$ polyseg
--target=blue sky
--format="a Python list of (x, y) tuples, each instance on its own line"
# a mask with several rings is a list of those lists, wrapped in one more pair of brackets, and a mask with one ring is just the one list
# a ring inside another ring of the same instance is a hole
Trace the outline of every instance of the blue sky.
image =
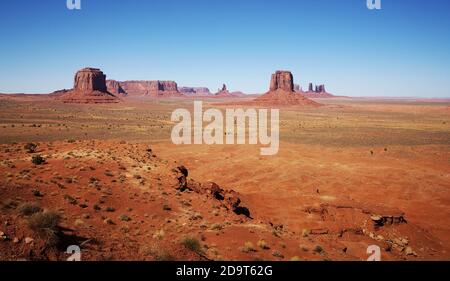
[(403, 96), (450, 97), (450, 0), (382, 0), (382, 10), (367, 10), (365, 0), (120, 0), (81, 0), (82, 9), (77, 11), (66, 9), (66, 0), (1, 0), (0, 5), (0, 92), (17, 92), (42, 93), (72, 87), (74, 73), (79, 69), (88, 66), (101, 68), (110, 79), (175, 80), (179, 86), (205, 86), (215, 91), (224, 82), (232, 90), (239, 90), (249, 93), (261, 93), (267, 90), (271, 73), (279, 69), (292, 70), (296, 82), (305, 87), (308, 82), (325, 83), (330, 91), (339, 95), (360, 96)]

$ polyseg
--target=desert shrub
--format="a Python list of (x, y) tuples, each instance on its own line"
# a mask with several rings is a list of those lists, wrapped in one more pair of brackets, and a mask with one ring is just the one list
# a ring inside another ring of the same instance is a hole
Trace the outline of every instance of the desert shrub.
[(18, 208), (19, 212), (23, 215), (28, 216), (34, 215), (33, 214), (41, 212), (42, 210), (38, 204), (36, 203), (22, 203)]
[(322, 253), (323, 252), (323, 248), (319, 245), (317, 245), (314, 249), (313, 251), (317, 253)]
[(32, 143), (27, 143), (24, 147), (25, 150), (29, 153), (34, 153), (36, 151), (37, 145), (38, 144)]
[(260, 247), (260, 248), (265, 250), (270, 249), (265, 240), (260, 240), (257, 242), (257, 246)]
[(280, 252), (276, 250), (272, 252), (272, 255), (275, 257), (280, 258), (284, 258), (284, 257), (281, 252)]
[(223, 228), (222, 224), (216, 223), (215, 223), (211, 225), (211, 230), (222, 230)]
[(251, 252), (256, 251), (253, 245), (253, 243), (248, 241), (249, 242), (245, 242), (243, 247), (242, 248), (242, 252), (247, 253)]
[(106, 210), (108, 212), (115, 212), (115, 208), (111, 207), (107, 207)]
[(201, 252), (201, 245), (199, 241), (199, 240), (194, 237), (190, 236), (187, 236), (182, 239), (181, 244), (188, 249), (192, 251), (197, 253)]
[(74, 143), (77, 141), (74, 139), (68, 139), (67, 142), (70, 143)]
[(40, 165), (44, 163), (45, 163), (45, 159), (40, 155), (33, 155), (32, 158), (32, 163), (36, 165)]
[(28, 220), (28, 224), (29, 228), (37, 234), (39, 238), (44, 239), (47, 246), (56, 246), (59, 241), (59, 230), (58, 226), (60, 219), (60, 215), (55, 212), (39, 212), (41, 213), (36, 213), (31, 216)]
[(155, 261), (175, 261), (175, 259), (167, 250), (163, 249), (156, 245), (154, 245), (149, 248), (145, 248), (143, 251), (144, 255), (150, 255), (154, 257)]
[(126, 215), (122, 215), (118, 217), (120, 218), (119, 219), (122, 221), (127, 221), (125, 222), (131, 221), (131, 218)]
[(74, 205), (77, 204), (77, 200), (71, 196), (66, 194), (65, 196), (64, 194), (64, 199), (69, 202), (69, 203)]

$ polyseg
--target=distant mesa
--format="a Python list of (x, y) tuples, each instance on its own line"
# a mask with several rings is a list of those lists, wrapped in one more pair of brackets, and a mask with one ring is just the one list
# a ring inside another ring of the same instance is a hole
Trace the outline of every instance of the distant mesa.
[(211, 96), (212, 94), (209, 89), (210, 88), (204, 87), (179, 87), (179, 92), (187, 96)]
[(261, 105), (266, 106), (293, 106), (298, 105), (319, 106), (320, 104), (316, 102), (309, 99), (303, 95), (295, 92), (294, 89), (294, 81), (292, 73), (289, 71), (276, 71), (271, 78), (270, 87), (268, 92), (252, 101), (253, 104)]
[(53, 94), (57, 96), (56, 99), (60, 100), (66, 103), (116, 103), (121, 101), (118, 97), (107, 91), (106, 79), (106, 75), (99, 69), (95, 68), (84, 68), (76, 73), (74, 80), (74, 88), (68, 91), (64, 90)]
[(154, 98), (163, 97), (181, 97), (184, 95), (179, 92), (177, 84), (175, 81), (146, 80), (138, 81), (134, 80), (119, 82), (121, 81), (110, 80), (108, 84), (108, 90), (112, 92), (116, 92), (120, 91), (122, 95), (133, 97), (156, 97)]

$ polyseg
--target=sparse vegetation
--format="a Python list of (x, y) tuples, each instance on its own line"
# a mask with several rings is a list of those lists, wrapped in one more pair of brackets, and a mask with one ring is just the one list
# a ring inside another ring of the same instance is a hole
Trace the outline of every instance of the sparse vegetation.
[(33, 155), (32, 158), (32, 163), (36, 165), (40, 165), (44, 163), (45, 163), (45, 159), (40, 155)]
[(60, 219), (60, 215), (55, 212), (40, 212), (32, 215), (28, 220), (28, 224), (29, 228), (35, 232), (41, 239), (44, 239), (46, 246), (56, 246), (59, 241), (59, 230), (58, 226)]
[(20, 205), (18, 209), (21, 214), (26, 216), (30, 216), (34, 214), (43, 211), (37, 203), (24, 203)]
[(69, 203), (73, 205), (76, 205), (77, 204), (77, 200), (71, 196), (66, 194), (65, 193), (64, 198), (68, 203)]
[(265, 240), (262, 239), (257, 242), (257, 246), (264, 250), (270, 249)]
[(125, 215), (121, 215), (120, 217), (119, 215), (119, 219), (122, 221), (126, 221), (125, 222), (131, 221), (131, 218), (129, 216)]
[(323, 253), (323, 248), (319, 245), (317, 245), (314, 249), (313, 251), (317, 253)]
[(223, 225), (218, 223), (215, 223), (211, 225), (211, 230), (221, 230), (223, 229)]
[(25, 149), (27, 153), (34, 153), (36, 150), (38, 146), (37, 144), (33, 143), (28, 143), (24, 146), (24, 150)]
[(194, 237), (190, 236), (187, 236), (182, 239), (181, 244), (188, 249), (194, 252), (199, 253), (201, 252), (201, 245), (198, 239)]
[(244, 243), (244, 245), (241, 250), (243, 251), (241, 252), (247, 253), (256, 251), (254, 247), (252, 242), (251, 242), (248, 241)]

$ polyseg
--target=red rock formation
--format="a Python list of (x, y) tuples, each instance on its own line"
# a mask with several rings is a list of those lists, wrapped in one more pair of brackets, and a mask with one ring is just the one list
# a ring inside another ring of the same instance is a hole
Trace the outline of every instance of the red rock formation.
[(319, 104), (307, 98), (303, 95), (294, 91), (294, 87), (293, 76), (291, 72), (287, 71), (278, 71), (272, 75), (269, 92), (268, 92), (252, 101), (251, 103), (255, 105), (270, 106), (292, 106), (303, 105), (318, 106)]
[(107, 80), (106, 83), (108, 92), (112, 93), (119, 96), (119, 95), (126, 96), (127, 94), (118, 81), (114, 80)]
[(74, 80), (74, 89), (63, 94), (56, 98), (66, 103), (116, 103), (120, 101), (117, 97), (107, 91), (106, 81), (106, 77), (103, 72), (98, 69), (94, 68), (84, 68), (76, 73)]
[(176, 82), (172, 81), (161, 81), (157, 80), (155, 81), (128, 81), (120, 82), (120, 85), (126, 93), (130, 96), (140, 96), (163, 97), (182, 97), (183, 95), (178, 91), (178, 87)]
[(294, 87), (293, 76), (291, 72), (287, 71), (276, 71), (276, 73), (272, 74), (272, 76), (270, 84), (270, 91), (275, 91), (279, 89), (290, 92), (294, 92)]

